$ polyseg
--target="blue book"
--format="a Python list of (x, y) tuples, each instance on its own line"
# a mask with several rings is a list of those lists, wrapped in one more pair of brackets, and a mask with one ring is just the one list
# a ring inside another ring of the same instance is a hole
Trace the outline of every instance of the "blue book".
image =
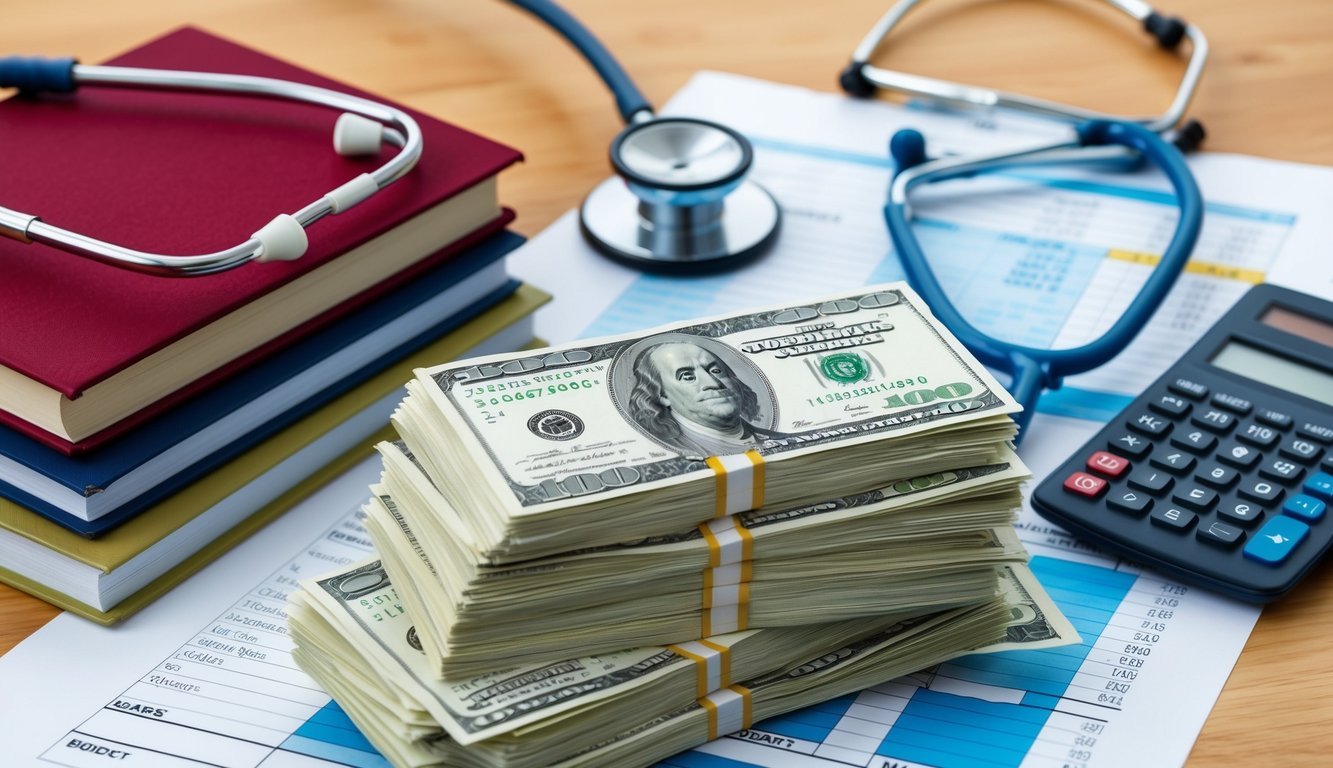
[(503, 231), (283, 351), (247, 369), (92, 452), (72, 458), (5, 427), (0, 427), (0, 495), (84, 536), (95, 537), (143, 511), (366, 380), (380, 370), (452, 330), (512, 293), (519, 286), (505, 272), (503, 257), (525, 241), (520, 235)]

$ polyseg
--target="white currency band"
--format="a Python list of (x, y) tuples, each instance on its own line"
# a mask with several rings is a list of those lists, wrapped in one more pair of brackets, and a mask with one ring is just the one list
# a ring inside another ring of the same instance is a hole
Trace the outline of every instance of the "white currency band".
[[(742, 534), (737, 521), (729, 513), (729, 517), (712, 519), (707, 525), (717, 544), (715, 574), (721, 570), (725, 566), (732, 566), (746, 560), (744, 550), (745, 538)], [(728, 483), (728, 489), (732, 484)], [(717, 579), (715, 575), (715, 584)]]
[[(715, 591), (717, 587), (736, 585), (745, 581), (745, 569), (744, 565), (739, 563), (719, 567), (711, 569), (712, 585)], [(716, 597), (712, 603), (716, 604)]]
[(705, 694), (715, 691), (723, 686), (723, 655), (717, 649), (696, 641), (675, 644), (681, 649), (698, 657), (702, 660), (705, 673), (706, 687)]
[(709, 616), (709, 633), (714, 634), (725, 634), (741, 630), (741, 607), (736, 601), (730, 604), (720, 605), (715, 604), (707, 609)]
[(737, 732), (747, 727), (745, 715), (745, 697), (730, 688), (725, 688), (709, 694), (706, 698), (711, 703), (716, 719), (716, 728), (710, 728), (710, 735), (720, 736), (726, 734)]
[(754, 489), (754, 477), (755, 465), (747, 454), (730, 454), (716, 457), (726, 473), (726, 496), (724, 506), (724, 513), (729, 516), (755, 508)]

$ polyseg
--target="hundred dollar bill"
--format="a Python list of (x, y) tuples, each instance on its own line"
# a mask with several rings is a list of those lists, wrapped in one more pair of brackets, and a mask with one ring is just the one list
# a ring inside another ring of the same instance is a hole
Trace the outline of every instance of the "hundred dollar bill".
[(495, 356), (419, 370), (393, 423), (436, 483), (461, 506), (483, 553), (501, 562), (685, 528), (710, 517), (770, 504), (838, 496), (879, 486), (885, 478), (977, 465), (1014, 433), (1009, 415), (1019, 406), (935, 318), (912, 290), (901, 282), (812, 301), (522, 354)]
[[(670, 656), (670, 649), (655, 648), (495, 673), (461, 683), (442, 683), (423, 673), (420, 649), (411, 641), (412, 621), (397, 606), (387, 577), (368, 563), (306, 584), (294, 595), (290, 615), (297, 662), (328, 690), (374, 744), (399, 766), (456, 765), (528, 768), (570, 760), (620, 766), (647, 763), (726, 731), (711, 723), (693, 679), (691, 663)], [(1065, 644), (1080, 640), (1030, 573), (1021, 565), (1008, 577), (1025, 586), (1023, 592), (1005, 589), (1001, 598), (955, 610), (884, 620), (877, 626), (840, 641), (829, 631), (798, 662), (770, 663), (765, 671), (741, 672), (768, 653), (751, 644), (782, 634), (768, 629), (728, 637), (736, 683), (718, 684), (716, 692), (747, 690), (755, 720), (911, 673), (968, 652)], [(1029, 615), (1056, 618), (1054, 625), (1001, 641), (1005, 623), (1019, 621), (1035, 630)], [(641, 660), (639, 666), (595, 665), (619, 657)], [(350, 590), (315, 586), (330, 580), (354, 587)]]
[[(981, 613), (974, 607), (948, 613), (907, 619), (882, 632), (788, 669), (745, 681), (732, 688), (741, 694), (747, 716), (731, 730), (748, 728), (751, 723), (834, 698), (969, 652), (950, 642), (967, 633), (966, 622), (979, 620)], [(643, 723), (601, 743), (550, 764), (558, 766), (644, 766), (722, 735), (716, 708), (699, 701)], [(1009, 631), (1006, 640), (969, 651), (978, 652), (1056, 647), (1082, 642), (1078, 634), (1060, 612), (1025, 565), (1005, 574), (1004, 604), (1009, 614)], [(436, 754), (458, 754), (446, 744), (431, 745)], [(939, 661), (925, 661), (933, 654)]]
[[(649, 707), (663, 695), (684, 702), (708, 693), (737, 676), (747, 677), (792, 664), (828, 647), (876, 633), (903, 617), (882, 617), (784, 630), (756, 630), (710, 637), (705, 645), (691, 642), (679, 646), (638, 648), (538, 665), (512, 667), (453, 681), (438, 680), (421, 647), (415, 625), (380, 561), (371, 559), (330, 575), (304, 581), (290, 599), (289, 621), (295, 642), (309, 654), (335, 656), (357, 668), (373, 670), (386, 687), (409, 694), (397, 697), (407, 736), (414, 725), (432, 732), (442, 728), (459, 744), (469, 744), (598, 703), (619, 707)], [(711, 687), (700, 683), (710, 661), (699, 654), (708, 652), (717, 671)]]
[[(366, 526), (389, 571), (422, 606), (417, 615), (422, 644), (448, 675), (463, 674), (499, 651), (533, 661), (662, 642), (716, 630), (710, 622), (744, 618), (743, 627), (779, 626), (895, 611), (938, 609), (985, 597), (994, 588), (993, 563), (1020, 561), (1026, 557), (1010, 526), (1026, 469), (1010, 451), (998, 463), (894, 481), (874, 491), (787, 508), (739, 513), (720, 527), (699, 526), (680, 533), (505, 565), (481, 563), (451, 525), (456, 513), (401, 449), (384, 451), (385, 461), (420, 481), (406, 488), (371, 486), (375, 498), (366, 505)], [(749, 597), (743, 609), (703, 611), (711, 593), (704, 584), (746, 583)], [(722, 562), (724, 537), (731, 540), (735, 561)]]
[(1034, 650), (1080, 643), (1081, 637), (1072, 624), (1054, 604), (1029, 567), (1025, 565), (1020, 567), (1002, 566), (1000, 570), (1002, 597), (1010, 613), (1004, 639), (976, 650), (986, 653), (1014, 650)]

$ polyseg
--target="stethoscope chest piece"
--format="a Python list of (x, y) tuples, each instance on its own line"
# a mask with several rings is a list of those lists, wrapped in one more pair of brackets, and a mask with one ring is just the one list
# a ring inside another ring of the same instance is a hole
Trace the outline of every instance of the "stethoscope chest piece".
[(711, 122), (689, 118), (653, 117), (625, 128), (611, 145), (611, 162), (618, 175), (601, 183), (586, 198), (580, 212), (581, 228), (588, 239), (601, 253), (644, 270), (678, 273), (716, 272), (738, 266), (763, 253), (776, 237), (782, 215), (773, 195), (745, 178), (754, 157), (750, 143), (736, 131)]

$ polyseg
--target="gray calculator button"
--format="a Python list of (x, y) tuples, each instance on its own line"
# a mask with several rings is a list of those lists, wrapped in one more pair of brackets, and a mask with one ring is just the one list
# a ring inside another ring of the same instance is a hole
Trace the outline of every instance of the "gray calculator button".
[(1190, 421), (1194, 424), (1203, 427), (1212, 431), (1225, 434), (1235, 426), (1236, 420), (1235, 416), (1225, 411), (1213, 408), (1206, 408), (1196, 412)]
[(1130, 490), (1119, 490), (1107, 496), (1106, 504), (1113, 510), (1136, 517), (1140, 517), (1152, 507), (1153, 501), (1146, 493)]
[(1199, 512), (1209, 511), (1218, 501), (1218, 494), (1214, 491), (1198, 486), (1181, 486), (1176, 489), (1172, 496), (1172, 500), (1179, 504)]
[(1189, 472), (1193, 467), (1196, 461), (1192, 455), (1179, 451), (1167, 451), (1155, 454), (1151, 460), (1152, 465), (1166, 470), (1175, 474), (1183, 474)]
[(1173, 418), (1179, 418), (1187, 415), (1191, 408), (1191, 404), (1183, 398), (1168, 394), (1159, 395), (1157, 400), (1149, 403), (1150, 409), (1165, 416)]
[(1208, 387), (1200, 383), (1184, 378), (1176, 378), (1167, 385), (1170, 390), (1177, 393), (1196, 400), (1200, 400), (1207, 396), (1209, 392)]
[(1239, 473), (1236, 469), (1216, 464), (1208, 464), (1200, 467), (1195, 474), (1195, 479), (1204, 484), (1221, 489), (1229, 488), (1239, 477)]
[(1252, 501), (1248, 501), (1229, 499), (1218, 507), (1218, 516), (1228, 522), (1248, 527), (1253, 525), (1264, 518), (1266, 512), (1261, 505)]
[(1279, 448), (1279, 452), (1286, 457), (1302, 463), (1310, 463), (1318, 457), (1320, 452), (1320, 447), (1312, 441), (1301, 438), (1292, 438), (1287, 441)]
[(1251, 480), (1243, 483), (1238, 490), (1239, 495), (1243, 498), (1266, 505), (1274, 503), (1280, 500), (1284, 494), (1283, 489), (1274, 482), (1265, 480)]
[(1241, 415), (1247, 415), (1253, 408), (1251, 401), (1234, 395), (1219, 392), (1213, 395), (1211, 399), (1212, 404), (1232, 411)]
[(1297, 429), (1297, 434), (1304, 437), (1326, 444), (1333, 443), (1333, 427), (1326, 424), (1319, 424), (1311, 422), (1302, 422)]
[(1199, 453), (1209, 452), (1217, 443), (1217, 438), (1209, 433), (1196, 429), (1177, 431), (1170, 441), (1172, 445)]
[(1218, 461), (1243, 470), (1251, 469), (1260, 461), (1262, 455), (1258, 448), (1241, 444), (1234, 441), (1229, 441), (1220, 447), (1215, 457)]
[(1290, 428), (1294, 422), (1293, 418), (1288, 414), (1271, 410), (1266, 408), (1260, 408), (1255, 414), (1255, 418), (1259, 421), (1270, 426), (1276, 427), (1280, 430), (1285, 430)]
[(1221, 521), (1213, 521), (1206, 525), (1200, 525), (1196, 532), (1196, 538), (1203, 542), (1224, 548), (1232, 548), (1245, 538), (1245, 532), (1239, 528)]
[(1289, 484), (1300, 480), (1304, 473), (1304, 469), (1294, 462), (1281, 458), (1277, 458), (1268, 462), (1260, 468), (1259, 475), (1285, 484)]
[(1140, 459), (1147, 455), (1152, 449), (1152, 443), (1144, 436), (1129, 433), (1125, 433), (1108, 441), (1108, 449), (1122, 456), (1133, 459)]
[(1131, 473), (1128, 479), (1128, 484), (1134, 488), (1155, 495), (1160, 495), (1171, 488), (1174, 481), (1172, 477), (1165, 472), (1146, 468), (1141, 468)]
[(1152, 512), (1150, 518), (1154, 524), (1160, 526), (1179, 531), (1185, 531), (1196, 521), (1197, 517), (1194, 513), (1175, 507), (1163, 506)]
[(1126, 426), (1135, 431), (1153, 437), (1158, 437), (1168, 432), (1173, 424), (1166, 418), (1156, 414), (1144, 412), (1126, 422)]
[(1236, 434), (1236, 438), (1244, 442), (1264, 448), (1269, 448), (1279, 440), (1280, 434), (1277, 430), (1271, 427), (1255, 423), (1246, 423)]

